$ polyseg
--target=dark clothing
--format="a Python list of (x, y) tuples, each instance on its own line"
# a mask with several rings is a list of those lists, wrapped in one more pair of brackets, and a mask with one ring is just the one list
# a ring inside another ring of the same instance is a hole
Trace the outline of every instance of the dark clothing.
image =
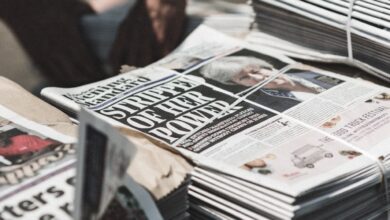
[(0, 17), (9, 27), (14, 33), (33, 61), (45, 76), (55, 84), (63, 86), (73, 86), (87, 83), (105, 78), (105, 75), (101, 69), (98, 61), (91, 51), (81, 33), (79, 24), (81, 16), (90, 13), (94, 13), (92, 9), (87, 4), (77, 0), (58, 0), (54, 1), (50, 0), (0, 0)]

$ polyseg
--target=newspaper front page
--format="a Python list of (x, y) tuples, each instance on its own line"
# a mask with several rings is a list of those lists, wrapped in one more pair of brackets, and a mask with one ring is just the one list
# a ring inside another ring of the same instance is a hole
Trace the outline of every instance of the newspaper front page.
[(0, 160), (0, 219), (72, 219), (74, 186), (75, 184), (75, 171), (74, 167), (75, 159), (74, 139), (59, 133), (50, 128), (41, 125), (20, 116), (0, 105), (0, 149), (1, 153)]
[(370, 151), (379, 156), (390, 153), (385, 147), (390, 142), (390, 138), (386, 132), (389, 126), (389, 89), (338, 75), (298, 63), (271, 50), (260, 50), (225, 36), (211, 29), (201, 26), (171, 55), (148, 67), (136, 70), (99, 82), (71, 89), (45, 88), (41, 94), (60, 106), (77, 111), (80, 106), (96, 112), (98, 116), (116, 125), (128, 127), (141, 131), (174, 147), (200, 164), (262, 185), (271, 187), (290, 196), (297, 196), (312, 188), (338, 178), (347, 173), (361, 169), (367, 169), (376, 163), (366, 156), (359, 150)]

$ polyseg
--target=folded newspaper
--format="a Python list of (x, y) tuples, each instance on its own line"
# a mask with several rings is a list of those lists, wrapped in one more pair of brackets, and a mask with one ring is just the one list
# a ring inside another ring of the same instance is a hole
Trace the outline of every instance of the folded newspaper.
[(75, 139), (60, 133), (52, 129), (25, 118), (0, 105), (0, 219), (48, 219), (52, 218), (61, 219), (71, 219), (72, 200), (74, 191), (74, 174), (75, 152), (74, 143)]
[(254, 32), (249, 36), (247, 40), (255, 44), (261, 45), (277, 49), (285, 54), (296, 58), (328, 62), (338, 62), (345, 63), (356, 66), (390, 83), (390, 75), (388, 71), (390, 67), (390, 59), (389, 55), (390, 47), (389, 35), (390, 21), (390, 1), (350, 0), (303, 0), (299, 1), (293, 0), (252, 0), (251, 3), (256, 14), (255, 20), (256, 28), (260, 32)]
[[(0, 219), (72, 219), (75, 207), (73, 203), (75, 191), (75, 177), (76, 151), (75, 138), (78, 127), (62, 112), (39, 99), (8, 79), (0, 77), (0, 91), (2, 95), (0, 99), (0, 189)], [(106, 210), (102, 219), (121, 219), (125, 216), (132, 219), (136, 213), (130, 211), (139, 204), (145, 209), (146, 219), (156, 219), (155, 216), (161, 216), (165, 219), (171, 219), (178, 216), (188, 216), (187, 189), (189, 182), (186, 174), (191, 171), (191, 166), (180, 156), (161, 147), (165, 146), (147, 139), (142, 134), (132, 131), (122, 131), (112, 128), (104, 128), (105, 135), (110, 131), (109, 138), (117, 144), (132, 141), (134, 145), (121, 145), (129, 147), (121, 150), (129, 153), (131, 157), (131, 166), (126, 165), (126, 174), (122, 179), (123, 185), (112, 185), (122, 181), (117, 181), (111, 184), (104, 184), (112, 189), (119, 188), (115, 193), (115, 198), (107, 203), (111, 195), (105, 191), (104, 197), (106, 202), (101, 210)], [(88, 189), (92, 189), (93, 183), (88, 182)], [(174, 207), (170, 205), (174, 203), (180, 204)], [(94, 156), (100, 152), (92, 151)], [(91, 174), (82, 176), (89, 178)], [(93, 119), (87, 124), (92, 125)], [(103, 164), (97, 163), (95, 167)]]
[(199, 166), (194, 170), (190, 190), (192, 215), (197, 218), (266, 219), (327, 219), (332, 218), (345, 219), (368, 218), (386, 215), (389, 203), (387, 181), (390, 153), (388, 147), (390, 140), (388, 133), (390, 126), (390, 89), (374, 84), (346, 77), (298, 63), (272, 50), (238, 41), (209, 28), (200, 25), (183, 43), (176, 51), (152, 65), (97, 82), (74, 88), (45, 88), (40, 94), (59, 107), (75, 113), (84, 108), (95, 113), (98, 117), (113, 125), (138, 131), (163, 142), (192, 160)]
[(188, 201), (187, 194), (189, 182), (187, 176), (192, 168), (184, 159), (177, 154), (164, 150), (160, 144), (143, 136), (137, 132), (114, 128), (106, 122), (86, 111), (82, 111), (79, 116), (80, 122), (77, 168), (77, 182), (75, 202), (75, 219), (175, 219), (184, 219), (189, 216), (188, 211)]

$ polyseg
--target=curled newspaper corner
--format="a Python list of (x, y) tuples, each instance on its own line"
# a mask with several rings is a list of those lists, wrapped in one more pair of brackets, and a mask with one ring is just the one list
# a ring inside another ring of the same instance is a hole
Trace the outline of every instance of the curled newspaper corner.
[(123, 197), (128, 199), (137, 201), (133, 207), (126, 207), (128, 212), (132, 213), (136, 210), (143, 210), (142, 212), (136, 211), (137, 214), (143, 213), (145, 219), (162, 219), (160, 214), (151, 197), (144, 189), (132, 180), (127, 174), (127, 169), (132, 159), (136, 153), (136, 149), (133, 143), (119, 133), (119, 131), (107, 123), (103, 121), (82, 109), (79, 116), (80, 121), (78, 155), (77, 174), (77, 180), (75, 202), (75, 214), (74, 216), (76, 220), (85, 220), (100, 219), (114, 198), (118, 196), (118, 188), (127, 189), (125, 193), (119, 194), (119, 198)]

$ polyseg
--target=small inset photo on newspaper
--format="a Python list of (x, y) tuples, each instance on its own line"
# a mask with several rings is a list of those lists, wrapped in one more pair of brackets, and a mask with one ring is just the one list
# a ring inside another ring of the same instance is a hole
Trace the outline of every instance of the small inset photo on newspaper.
[(314, 69), (292, 69), (284, 73), (279, 75), (274, 79), (261, 87), (248, 96), (248, 99), (257, 103), (275, 110), (281, 112), (313, 98), (317, 95), (344, 82), (343, 80), (326, 75)]
[(352, 105), (346, 110), (335, 115), (325, 120), (320, 127), (324, 131), (348, 142), (361, 149), (373, 151), (373, 148), (377, 150), (389, 146), (390, 142), (389, 138), (390, 122), (390, 93), (384, 91), (374, 95), (364, 101), (360, 101)]
[(300, 137), (294, 137), (287, 142), (269, 150), (258, 154), (254, 154), (249, 160), (249, 158), (239, 167), (242, 169), (290, 184), (291, 186), (305, 182), (309, 185), (312, 184), (316, 185), (315, 181), (320, 180), (315, 178), (321, 175), (325, 175), (331, 172), (338, 167), (348, 164), (356, 164), (361, 159), (359, 166), (363, 166), (367, 161), (362, 154), (362, 153), (331, 138), (314, 131), (306, 132), (305, 144)]
[(206, 64), (188, 74), (205, 78), (206, 82), (235, 94), (245, 91), (262, 82), (264, 82), (270, 77), (278, 72), (279, 70), (288, 65), (288, 64), (278, 59), (261, 53), (246, 49), (241, 50), (227, 56), (221, 57), (211, 62)]

